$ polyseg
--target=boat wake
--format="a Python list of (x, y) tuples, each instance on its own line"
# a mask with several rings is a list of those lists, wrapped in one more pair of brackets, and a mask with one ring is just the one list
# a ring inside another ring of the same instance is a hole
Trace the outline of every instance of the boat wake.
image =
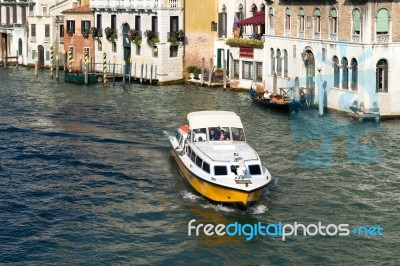
[(188, 191), (185, 191), (181, 192), (181, 193), (184, 199), (188, 199), (193, 201), (197, 201), (196, 200), (201, 198), (201, 196), (200, 196)]

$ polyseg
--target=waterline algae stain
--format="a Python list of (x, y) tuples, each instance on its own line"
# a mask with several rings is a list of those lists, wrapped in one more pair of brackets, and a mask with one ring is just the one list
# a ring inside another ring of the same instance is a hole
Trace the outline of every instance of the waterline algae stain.
[[(298, 156), (306, 151), (320, 148), (321, 139), (293, 139), (292, 122), (287, 115), (267, 110), (252, 103), (247, 94), (186, 85), (182, 86), (149, 87), (137, 85), (104, 89), (101, 84), (85, 87), (47, 79), (44, 74), (33, 80), (33, 70), (21, 68), (12, 70), (0, 67), (0, 264), (24, 265), (39, 264), (72, 264), (171, 265), (179, 264), (208, 265), (335, 264), (394, 264), (398, 254), (399, 224), (400, 215), (396, 208), (400, 205), (399, 120), (381, 122), (377, 131), (375, 122), (365, 124), (366, 128), (357, 137), (357, 143), (375, 148), (381, 156), (373, 163), (349, 163), (347, 138), (339, 136), (331, 139), (330, 168), (302, 168)], [(185, 183), (170, 156), (168, 140), (188, 112), (211, 109), (233, 111), (240, 116), (246, 129), (248, 142), (257, 149), (261, 161), (267, 162), (275, 183), (263, 192), (258, 203), (246, 212), (220, 205), (214, 205), (195, 194)], [(187, 236), (188, 224), (194, 218), (197, 224), (279, 224), (316, 224), (329, 225), (349, 224), (349, 231), (357, 227), (361, 235), (350, 232), (350, 236), (288, 236), (285, 240), (275, 237), (254, 236), (249, 242), (245, 236)], [(319, 118), (311, 110), (298, 113), (298, 119), (306, 119), (307, 123), (318, 123)], [(350, 135), (352, 130), (347, 118), (334, 114), (328, 114), (346, 126)], [(383, 228), (383, 236), (366, 235), (374, 226)]]

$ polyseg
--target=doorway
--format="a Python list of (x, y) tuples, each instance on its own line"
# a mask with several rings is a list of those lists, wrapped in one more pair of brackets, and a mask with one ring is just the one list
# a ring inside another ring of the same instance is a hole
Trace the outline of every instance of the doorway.
[(38, 66), (40, 67), (44, 67), (44, 47), (41, 45), (39, 45), (38, 48)]
[(128, 74), (130, 69), (130, 65), (131, 49), (131, 42), (128, 35), (130, 28), (130, 26), (126, 23), (122, 25), (123, 46), (124, 55), (123, 59), (125, 62), (125, 73)]

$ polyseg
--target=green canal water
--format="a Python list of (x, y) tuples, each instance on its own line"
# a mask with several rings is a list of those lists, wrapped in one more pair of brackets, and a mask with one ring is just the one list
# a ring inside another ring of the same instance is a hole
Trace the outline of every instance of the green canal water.
[[(299, 114), (289, 115), (271, 111), (254, 104), (246, 93), (235, 93), (228, 90), (187, 85), (157, 87), (134, 84), (104, 88), (100, 85), (82, 86), (51, 80), (48, 72), (40, 72), (38, 80), (33, 79), (33, 70), (24, 68), (14, 69), (0, 68), (0, 265), (64, 264), (71, 265), (226, 265), (296, 265), (300, 264), (335, 265), (396, 265), (400, 258), (400, 180), (399, 143), (400, 122), (395, 120), (378, 123), (351, 123), (346, 116), (331, 113), (319, 118), (316, 110), (301, 110)], [(198, 195), (185, 183), (169, 153), (169, 139), (190, 111), (211, 110), (235, 111), (242, 119), (248, 141), (257, 151), (274, 178), (273, 184), (264, 191), (259, 202), (246, 211), (237, 210), (230, 207), (213, 204)], [(258, 234), (248, 241), (244, 235), (207, 236), (202, 230), (198, 237), (193, 229), (188, 236), (188, 223), (194, 219), (194, 226), (201, 223), (215, 225), (280, 224), (287, 226), (297, 224), (330, 226), (329, 232), (333, 234), (339, 224), (346, 224), (349, 231), (347, 235), (311, 235), (314, 231), (312, 225), (306, 237), (299, 228), (299, 236), (265, 236)], [(365, 228), (371, 228), (367, 236)]]

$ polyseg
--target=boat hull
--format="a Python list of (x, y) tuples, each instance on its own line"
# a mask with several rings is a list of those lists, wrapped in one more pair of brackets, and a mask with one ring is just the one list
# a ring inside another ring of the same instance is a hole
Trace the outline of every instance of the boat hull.
[[(79, 84), (84, 84), (85, 80), (85, 78), (84, 74), (76, 73), (65, 73), (65, 81), (67, 82)], [(93, 74), (89, 74), (88, 77), (88, 84), (93, 84), (98, 82), (98, 78), (97, 75)]]
[(171, 147), (171, 152), (172, 156), (176, 162), (182, 174), (186, 180), (191, 186), (195, 190), (200, 194), (205, 197), (215, 202), (231, 204), (240, 206), (245, 208), (257, 201), (258, 201), (261, 195), (262, 191), (265, 186), (249, 192), (221, 186), (214, 184), (204, 180), (190, 172), (180, 159), (178, 153)]

